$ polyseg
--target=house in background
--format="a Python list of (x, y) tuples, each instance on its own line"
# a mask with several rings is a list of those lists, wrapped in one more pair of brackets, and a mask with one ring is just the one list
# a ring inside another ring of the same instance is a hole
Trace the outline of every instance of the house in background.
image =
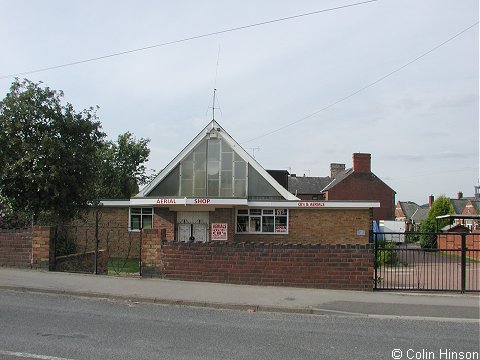
[[(458, 192), (456, 198), (449, 198), (453, 211), (453, 215), (458, 217), (452, 216), (453, 224), (449, 226), (449, 229), (461, 229), (480, 230), (480, 222), (474, 217), (469, 217), (469, 215), (480, 215), (480, 196), (477, 185), (475, 188), (475, 197), (464, 197), (463, 192)], [(430, 195), (427, 204), (419, 205), (414, 202), (408, 201), (398, 201), (395, 210), (395, 219), (399, 221), (405, 221), (406, 231), (419, 231), (419, 226), (422, 221), (426, 219), (433, 203), (435, 199), (433, 195)]]
[(339, 201), (352, 200), (363, 201), (370, 200), (380, 202), (380, 207), (373, 209), (373, 219), (378, 221), (381, 220), (394, 220), (395, 198), (396, 192), (386, 184), (371, 171), (371, 154), (365, 153), (353, 153), (353, 168), (346, 169), (345, 164), (332, 163), (330, 166), (330, 176), (324, 177), (298, 177), (290, 175), (288, 183), (288, 190), (293, 194), (299, 198), (307, 200), (317, 200)]
[(419, 205), (414, 202), (409, 201), (403, 202), (398, 200), (395, 210), (395, 220), (405, 222), (405, 231), (419, 231), (419, 226), (422, 221), (427, 218), (430, 207), (429, 205)]

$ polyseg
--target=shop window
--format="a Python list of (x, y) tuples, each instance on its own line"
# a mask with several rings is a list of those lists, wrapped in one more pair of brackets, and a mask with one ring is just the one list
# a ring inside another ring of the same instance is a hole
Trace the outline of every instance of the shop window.
[(237, 209), (236, 218), (236, 233), (254, 233), (273, 234), (288, 233), (288, 209)]
[(129, 230), (133, 231), (137, 231), (141, 229), (149, 229), (153, 228), (153, 208), (130, 208), (129, 225)]

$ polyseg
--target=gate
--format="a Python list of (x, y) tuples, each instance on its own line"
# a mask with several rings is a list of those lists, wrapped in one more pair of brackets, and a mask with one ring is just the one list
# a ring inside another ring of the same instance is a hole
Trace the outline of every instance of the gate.
[[(374, 290), (431, 291), (445, 291), (476, 292), (480, 291), (480, 234), (462, 233), (381, 233), (373, 232), (372, 239), (375, 244), (374, 284)], [(418, 240), (420, 236), (430, 236), (434, 240), (431, 248), (423, 248), (411, 240)]]
[(96, 212), (94, 221), (88, 224), (70, 225), (57, 226), (55, 230), (55, 260), (54, 267), (55, 271), (59, 271), (117, 275), (141, 275), (141, 231), (131, 231), (128, 227), (101, 222), (101, 212)]

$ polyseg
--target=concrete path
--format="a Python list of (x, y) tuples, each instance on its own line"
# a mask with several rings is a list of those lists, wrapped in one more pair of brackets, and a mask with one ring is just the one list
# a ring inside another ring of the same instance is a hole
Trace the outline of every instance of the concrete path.
[(317, 314), (326, 314), (383, 317), (404, 317), (414, 319), (433, 318), (444, 321), (470, 321), (478, 322), (480, 317), (480, 299), (478, 294), (401, 293), (397, 292), (365, 292), (334, 290), (238, 285), (153, 279), (106, 276), (39, 271), (5, 268), (0, 268), (0, 289), (42, 292), (83, 296), (112, 298), (122, 300), (206, 307), (252, 311), (272, 311)]

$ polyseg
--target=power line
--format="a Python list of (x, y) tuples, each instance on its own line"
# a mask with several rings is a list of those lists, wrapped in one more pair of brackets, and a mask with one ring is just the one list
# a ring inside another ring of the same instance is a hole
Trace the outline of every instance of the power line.
[(297, 120), (270, 131), (251, 139), (242, 142), (242, 144), (250, 142), (273, 134), (298, 123), (306, 120), (322, 112), (331, 108), (340, 103), (345, 101), (375, 85), (384, 80), (431, 53), (464, 33), (479, 24), (478, 20), (477, 22), (451, 37), (440, 44), (436, 46), (419, 56), (410, 61), (398, 68), (385, 75), (363, 87), (336, 101), (316, 111)]
[(139, 48), (124, 51), (87, 59), (80, 60), (68, 63), (61, 64), (38, 69), (5, 75), (0, 76), (0, 79), (4, 79), (19, 76), (67, 67), (101, 60), (151, 49), (185, 42), (213, 36), (227, 33), (280, 22), (287, 21), (299, 18), (318, 14), (347, 8), (366, 4), (378, 1), (379, 0), (369, 0), (361, 2), (354, 3), (336, 7), (309, 12), (281, 18), (274, 19), (252, 24), (231, 28), (209, 33), (189, 37)]

